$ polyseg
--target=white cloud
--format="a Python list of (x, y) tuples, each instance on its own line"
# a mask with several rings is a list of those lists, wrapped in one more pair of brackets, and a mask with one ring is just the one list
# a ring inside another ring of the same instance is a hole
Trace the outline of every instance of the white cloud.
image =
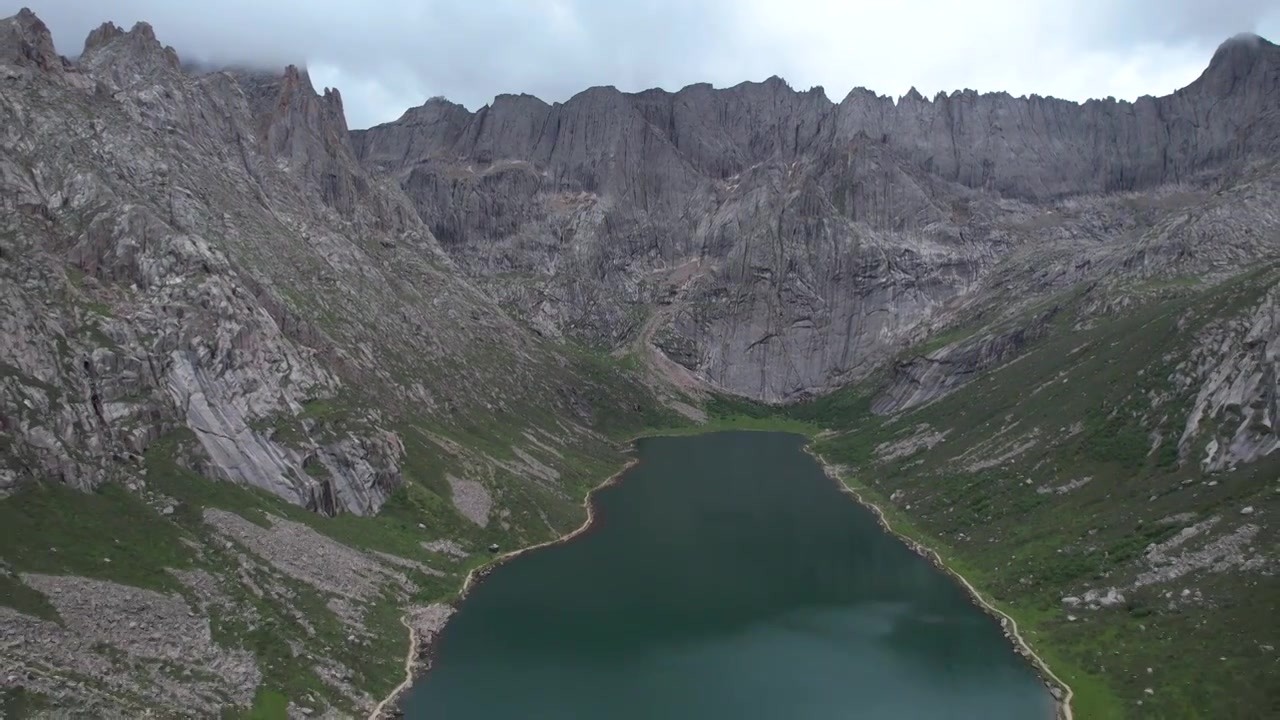
[[(961, 88), (1083, 99), (1110, 96), (1129, 99), (1145, 94), (1165, 94), (1195, 79), (1219, 42), (1238, 32), (1249, 31), (1280, 40), (1280, 5), (1268, 0), (1079, 0), (1067, 4), (1050, 0), (923, 0), (836, 2), (825, 0), (385, 0), (360, 4), (349, 0), (223, 0), (216, 2), (157, 0), (25, 0), (51, 26), (61, 53), (75, 56), (87, 31), (106, 19), (127, 27), (140, 18), (153, 23), (160, 38), (188, 58), (279, 67), (291, 62), (308, 65), (316, 84), (339, 87), (353, 128), (389, 120), (438, 93), (474, 109), (501, 92), (526, 92), (558, 102), (591, 85), (611, 84), (628, 91), (658, 86), (673, 90), (696, 81), (725, 86), (779, 74), (800, 90), (821, 84), (837, 102), (855, 85), (898, 97), (913, 86), (926, 95)], [(20, 4), (0, 0), (0, 15), (14, 14)]]

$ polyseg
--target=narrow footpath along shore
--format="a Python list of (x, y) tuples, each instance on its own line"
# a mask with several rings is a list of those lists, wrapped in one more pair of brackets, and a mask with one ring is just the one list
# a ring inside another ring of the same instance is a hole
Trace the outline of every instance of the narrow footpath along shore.
[(841, 479), (837, 466), (830, 464), (807, 443), (804, 450), (819, 463), (827, 476), (835, 482), (841, 491), (851, 496), (860, 504), (873, 512), (882, 528), (900, 540), (916, 553), (959, 582), (965, 589), (975, 604), (999, 621), (1006, 637), (1012, 642), (1019, 654), (1031, 661), (1037, 671), (1050, 689), (1056, 705), (1056, 717), (1060, 720), (1074, 720), (1071, 704), (1073, 696), (1072, 688), (1055, 674), (1044, 660), (1032, 648), (1019, 631), (1016, 621), (1010, 616), (987, 601), (967, 579), (946, 564), (937, 552), (911, 537), (893, 528), (882, 509), (874, 503), (867, 500), (855, 489), (850, 487)]
[(400, 621), (408, 630), (410, 645), (404, 664), (405, 672), (405, 678), (388, 695), (378, 702), (369, 715), (369, 720), (378, 720), (383, 717), (386, 706), (397, 699), (411, 684), (414, 678), (414, 665), (418, 653), (419, 641), (418, 635), (407, 620), (407, 616), (403, 616)]
[[(410, 609), (401, 619), (401, 623), (408, 629), (410, 644), (405, 660), (405, 678), (369, 712), (368, 720), (379, 720), (393, 716), (389, 714), (401, 695), (409, 689), (422, 670), (429, 669), (430, 645), (456, 609), (455, 605), (463, 601), (475, 583), (501, 564), (528, 552), (569, 541), (588, 530), (594, 521), (594, 510), (592, 499), (596, 492), (612, 485), (639, 462), (638, 458), (633, 457), (628, 459), (623, 467), (587, 492), (583, 499), (583, 505), (588, 515), (581, 526), (557, 538), (504, 553), (469, 572), (452, 604), (440, 604)], [(434, 612), (423, 621), (419, 621), (423, 615)], [(439, 608), (448, 608), (440, 612)]]
[(405, 678), (382, 700), (374, 708), (368, 717), (373, 720), (383, 717), (389, 705), (411, 686), (418, 670), (429, 668), (429, 659), (421, 648), (428, 648), (455, 610), (452, 605), (441, 603), (431, 605), (411, 608), (400, 620), (408, 631), (410, 646), (404, 662)]

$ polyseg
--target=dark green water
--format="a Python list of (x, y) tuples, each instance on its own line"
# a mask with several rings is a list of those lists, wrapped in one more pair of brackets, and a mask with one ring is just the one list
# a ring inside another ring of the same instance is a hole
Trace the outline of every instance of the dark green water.
[(437, 642), (434, 668), (411, 689), (404, 706), (407, 719), (735, 719), (804, 720), (812, 718), (1038, 720), (1052, 717), (1052, 702), (1043, 685), (1003, 638), (996, 622), (974, 607), (952, 581), (881, 530), (870, 513), (843, 495), (803, 448), (803, 438), (781, 433), (727, 432), (692, 437), (647, 439), (638, 443), (639, 464), (617, 484), (595, 494), (595, 524), (574, 541), (534, 551), (498, 568), (473, 589)]

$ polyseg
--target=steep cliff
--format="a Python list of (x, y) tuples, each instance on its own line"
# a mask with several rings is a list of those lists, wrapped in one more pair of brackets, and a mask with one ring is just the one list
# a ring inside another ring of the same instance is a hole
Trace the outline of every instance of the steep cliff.
[(1190, 180), (1201, 172), (1251, 157), (1274, 155), (1280, 138), (1276, 120), (1280, 87), (1280, 48), (1258, 36), (1245, 34), (1229, 39), (1219, 47), (1203, 74), (1187, 87), (1163, 97), (1144, 96), (1136, 101), (1091, 100), (1082, 104), (1037, 96), (1014, 98), (1006, 93), (979, 94), (968, 90), (939, 95), (931, 102), (912, 91), (897, 102), (859, 89), (850, 93), (835, 112), (836, 137), (861, 132), (883, 138), (913, 162), (947, 179), (1021, 199), (1042, 200), (1078, 194), (1135, 190)]
[[(282, 76), (245, 73), (186, 74), (144, 23), (127, 32), (108, 24), (91, 35), (77, 64), (47, 61), (47, 32), (34, 18), (18, 17), (24, 64), (13, 66), (3, 105), (8, 133), (3, 156), (8, 214), (5, 298), (5, 425), (21, 439), (11, 453), (12, 472), (49, 471), (76, 485), (92, 487), (123, 470), (159, 435), (184, 426), (195, 434), (207, 457), (194, 459), (211, 473), (259, 487), (326, 512), (373, 512), (400, 483), (401, 443), (380, 410), (449, 418), (529, 403), (573, 422), (586, 420), (563, 399), (570, 386), (560, 358), (456, 275), (397, 187), (370, 176), (354, 161), (338, 92), (315, 93), (305, 73), (291, 66)], [(301, 442), (282, 443), (263, 427), (320, 402), (349, 404), (334, 427), (304, 428)]]
[[(988, 281), (1016, 248), (1044, 246), (1046, 233), (1112, 239), (1091, 249), (1091, 268), (1111, 267), (1108, 253), (1122, 254), (1208, 193), (1225, 193), (1261, 164), (1268, 173), (1280, 144), (1280, 49), (1259, 37), (1239, 36), (1222, 45), (1199, 80), (1167, 97), (1075, 103), (1048, 98), (957, 92), (928, 101), (913, 91), (897, 101), (857, 89), (836, 106), (817, 88), (797, 93), (778, 78), (721, 89), (696, 84), (673, 94), (656, 89), (634, 94), (596, 87), (552, 106), (527, 96), (502, 96), (474, 113), (436, 98), (395, 122), (351, 134), (357, 156), (369, 167), (392, 173), (461, 268), (504, 303), (548, 333), (566, 334), (611, 348), (633, 342), (665, 292), (665, 273), (696, 261), (699, 271), (653, 335), (706, 384), (768, 401), (791, 400), (857, 380), (944, 320), (947, 307), (995, 294)], [(1159, 197), (1161, 201), (1124, 209), (1102, 199), (1117, 192)], [(1222, 238), (1205, 237), (1196, 242), (1195, 256), (1213, 255)], [(1241, 208), (1238, 223), (1247, 227), (1258, 208)], [(1149, 256), (1141, 273), (1165, 271)]]

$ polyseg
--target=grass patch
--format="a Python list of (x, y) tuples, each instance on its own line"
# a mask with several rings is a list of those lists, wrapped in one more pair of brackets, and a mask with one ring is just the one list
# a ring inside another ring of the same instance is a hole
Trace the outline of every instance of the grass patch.
[(41, 712), (49, 710), (51, 705), (47, 695), (19, 686), (17, 687), (0, 687), (0, 718), (20, 718), (35, 717)]
[(648, 428), (680, 427), (691, 423), (687, 418), (661, 404), (642, 382), (641, 375), (644, 371), (638, 368), (633, 358), (615, 358), (587, 350), (571, 351), (573, 373), (583, 399), (592, 409), (591, 427), (609, 437), (617, 439), (631, 437)]
[(92, 492), (81, 492), (56, 483), (28, 483), (17, 493), (0, 501), (0, 546), (4, 546), (4, 557), (13, 569), (22, 572), (79, 575), (159, 590), (176, 590), (181, 586), (165, 569), (190, 567), (193, 553), (180, 542), (181, 533), (177, 527), (120, 486), (109, 483)]
[(813, 437), (820, 429), (809, 423), (783, 416), (759, 417), (740, 415), (732, 416), (709, 417), (705, 423), (670, 427), (649, 428), (638, 433), (636, 437), (688, 436), (721, 431), (738, 430), (788, 432)]
[(705, 422), (695, 424), (685, 420), (665, 424), (651, 425), (637, 431), (633, 437), (678, 436), (694, 435), (727, 430), (747, 430), (789, 432), (811, 437), (821, 431), (821, 427), (808, 420), (788, 415), (782, 407), (762, 403), (746, 398), (717, 393), (708, 396), (702, 403), (702, 408), (707, 415)]
[(59, 621), (60, 619), (56, 611), (43, 594), (21, 582), (18, 577), (7, 575), (0, 575), (0, 604), (10, 607), (26, 614), (52, 621)]
[(255, 696), (253, 706), (247, 714), (247, 720), (284, 720), (287, 716), (287, 712), (289, 701), (286, 696), (276, 691), (260, 687)]
[[(227, 647), (242, 647), (254, 654), (263, 673), (263, 678), (250, 713), (276, 712), (280, 698), (292, 699), (299, 704), (309, 704), (303, 698), (314, 697), (348, 711), (347, 700), (338, 695), (312, 671), (312, 661), (305, 654), (296, 656), (288, 640), (303, 648), (305, 653), (326, 652), (348, 663), (359, 650), (347, 642), (343, 623), (326, 607), (324, 597), (312, 587), (284, 577), (259, 577), (258, 583), (283, 585), (289, 592), (287, 603), (258, 597), (244, 589), (234, 591), (240, 607), (253, 609), (255, 615), (251, 622), (247, 617), (217, 613), (210, 619), (215, 641)], [(223, 575), (235, 571), (229, 559), (220, 570)], [(294, 607), (306, 620), (306, 626), (289, 610)]]

